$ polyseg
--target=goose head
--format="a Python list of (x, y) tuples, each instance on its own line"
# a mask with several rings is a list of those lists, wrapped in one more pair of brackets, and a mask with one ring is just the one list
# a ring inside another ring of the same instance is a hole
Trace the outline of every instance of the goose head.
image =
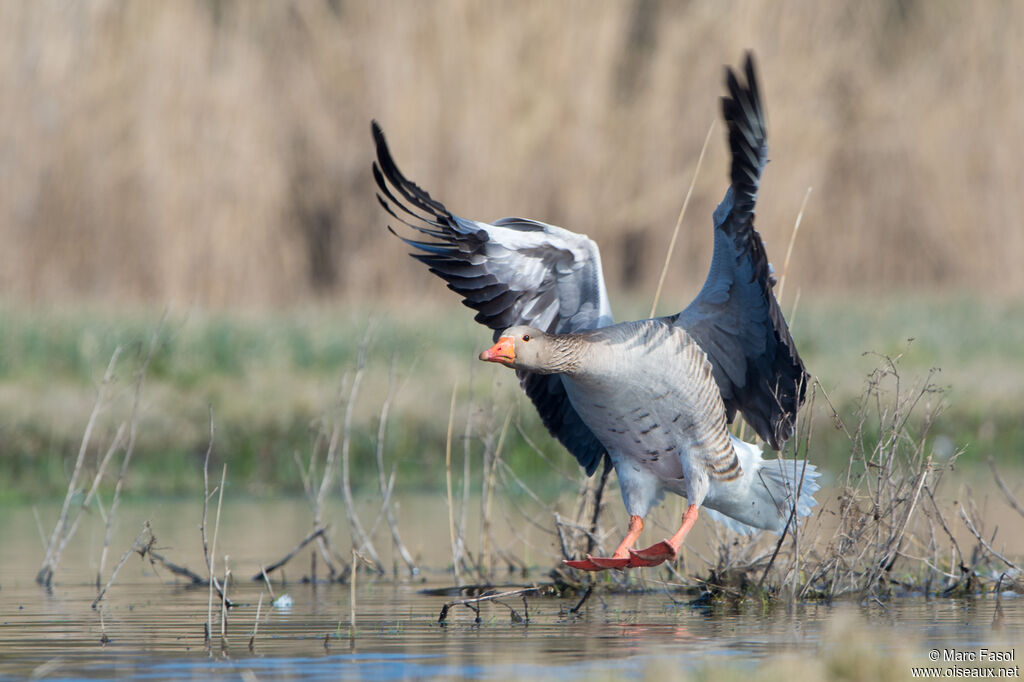
[(493, 362), (517, 369), (544, 374), (559, 373), (568, 373), (574, 370), (578, 363), (578, 354), (579, 344), (568, 342), (575, 335), (548, 334), (536, 328), (521, 325), (509, 328), (502, 332), (497, 342), (491, 347), (480, 354), (479, 358), (484, 361)]

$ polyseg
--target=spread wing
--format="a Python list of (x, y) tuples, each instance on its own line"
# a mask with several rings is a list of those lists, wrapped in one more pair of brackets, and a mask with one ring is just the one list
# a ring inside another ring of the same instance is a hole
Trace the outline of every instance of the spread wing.
[(793, 433), (797, 411), (804, 400), (808, 376), (772, 290), (775, 282), (760, 236), (754, 227), (754, 211), (760, 176), (767, 160), (765, 121), (752, 55), (747, 54), (744, 66), (746, 84), (741, 83), (733, 71), (727, 68), (726, 83), (730, 94), (721, 101), (732, 156), (731, 185), (714, 214), (714, 251), (707, 279), (695, 300), (675, 318), (697, 340), (712, 362), (713, 373), (725, 403), (730, 423), (738, 409), (762, 439), (778, 450)]
[[(589, 238), (552, 225), (521, 218), (503, 218), (490, 224), (458, 217), (416, 185), (404, 177), (393, 160), (380, 126), (375, 122), (371, 125), (378, 159), (372, 166), (380, 204), (390, 215), (423, 235), (427, 239), (414, 239), (393, 233), (417, 250), (410, 255), (424, 263), (462, 297), (463, 303), (477, 311), (476, 320), (494, 331), (494, 341), (506, 327), (524, 324), (555, 334), (607, 326), (613, 322), (597, 245)], [(546, 427), (576, 458), (591, 475), (606, 452), (572, 407), (560, 377), (517, 371), (521, 385), (536, 407)]]

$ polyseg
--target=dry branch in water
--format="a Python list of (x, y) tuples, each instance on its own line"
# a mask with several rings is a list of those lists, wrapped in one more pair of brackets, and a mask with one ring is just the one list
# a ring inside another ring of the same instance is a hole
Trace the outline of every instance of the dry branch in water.
[(990, 554), (998, 559), (1005, 564), (1012, 570), (1017, 571), (1021, 570), (1015, 564), (991, 547), (990, 543), (986, 540), (976, 528), (973, 522), (964, 509), (960, 504), (959, 512), (961, 517), (969, 531), (974, 535), (984, 549)]
[(121, 494), (126, 476), (135, 448), (139, 408), (143, 386), (149, 366), (158, 345), (166, 316), (166, 312), (151, 335), (146, 355), (137, 374), (130, 416), (128, 420), (128, 440), (125, 446), (120, 469), (109, 511), (106, 518), (103, 547), (101, 553), (96, 579), (97, 586), (99, 586), (105, 564), (112, 531), (113, 523), (121, 498)]
[[(327, 493), (334, 481), (337, 455), (338, 428), (336, 424), (328, 437), (325, 420), (319, 431), (310, 451), (308, 464), (304, 467), (299, 454), (294, 454), (306, 497), (311, 507), (313, 518), (313, 534), (319, 529), (327, 528), (325, 523)], [(329, 538), (325, 533), (321, 532), (315, 535), (317, 544), (316, 549), (328, 568), (329, 580), (345, 574), (344, 561), (335, 560), (336, 553), (330, 546)], [(313, 482), (319, 450), (323, 444), (327, 444), (323, 468), (318, 486), (314, 488)], [(312, 555), (310, 580), (316, 582), (316, 554)], [(338, 400), (339, 406), (344, 388), (348, 381), (347, 373), (342, 379), (339, 389)], [(264, 569), (260, 568), (269, 588), (270, 583)]]
[[(36, 582), (46, 587), (51, 587), (54, 573), (60, 561), (61, 554), (77, 528), (77, 520), (94, 493), (106, 465), (115, 448), (111, 446), (106, 457), (102, 461), (90, 491), (77, 506), (75, 521), (69, 526), (73, 498), (78, 490), (78, 482), (97, 417), (106, 403), (106, 389), (112, 381), (115, 366), (123, 348), (118, 345), (113, 352), (99, 387), (96, 400), (86, 426), (61, 510), (47, 545), (44, 559), (36, 577)], [(120, 437), (115, 437), (115, 444), (119, 444)]]
[[(870, 376), (850, 426), (829, 403), (836, 426), (850, 438), (851, 453), (834, 510), (826, 506), (804, 524), (802, 546), (792, 552), (780, 570), (792, 578), (792, 594), (796, 599), (812, 595), (829, 598), (856, 593), (862, 598), (885, 596), (896, 582), (893, 575), (896, 564), (905, 557), (904, 546), (927, 546), (926, 537), (934, 537), (933, 522), (946, 523), (921, 501), (929, 498), (936, 513), (933, 494), (941, 482), (943, 473), (957, 456), (942, 464), (935, 462), (928, 445), (929, 431), (943, 408), (942, 391), (933, 383), (934, 369), (917, 385), (910, 385), (901, 377), (898, 357), (881, 356), (881, 364)], [(946, 578), (929, 569), (927, 580)], [(830, 532), (824, 529), (822, 520), (836, 524)], [(786, 584), (784, 578), (773, 581), (774, 587)], [(821, 388), (817, 383), (811, 401)]]
[[(705, 585), (714, 594), (736, 598), (754, 595), (763, 599), (786, 595), (792, 600), (810, 598), (830, 599), (851, 595), (867, 599), (888, 597), (896, 589), (947, 594), (981, 584), (975, 569), (985, 561), (998, 561), (1014, 569), (1014, 563), (999, 554), (973, 525), (971, 517), (963, 509), (960, 516), (979, 543), (970, 557), (965, 557), (935, 498), (945, 473), (961, 453), (939, 461), (932, 455), (929, 432), (943, 409), (942, 390), (933, 383), (935, 369), (920, 381), (908, 382), (901, 376), (898, 357), (880, 356), (880, 365), (868, 378), (866, 388), (851, 418), (842, 417), (816, 382), (804, 412), (812, 412), (819, 391), (832, 411), (835, 428), (849, 439), (850, 456), (835, 500), (821, 500), (817, 512), (769, 543), (763, 533), (748, 538), (711, 526), (715, 539), (711, 558), (704, 558), (711, 571)], [(802, 418), (796, 440), (798, 453), (813, 452), (811, 417)], [(908, 548), (926, 548), (933, 556), (921, 558), (908, 554)], [(942, 561), (942, 537), (948, 538), (949, 562)], [(803, 475), (796, 472), (797, 492)]]
[(187, 578), (192, 585), (208, 585), (208, 580), (185, 566), (174, 563), (158, 552), (152, 549), (148, 552), (151, 560), (160, 564), (169, 570), (172, 573)]
[(283, 557), (277, 561), (265, 567), (261, 566), (261, 571), (252, 577), (252, 581), (268, 580), (267, 575), (283, 566), (289, 561), (309, 543), (320, 538), (326, 530), (326, 528), (321, 527), (314, 530), (302, 540), (290, 551)]
[[(341, 448), (341, 488), (345, 504), (346, 514), (349, 524), (354, 548), (360, 554), (368, 555), (377, 573), (383, 573), (383, 565), (369, 535), (365, 531), (357, 514), (350, 484), (350, 454), (352, 417), (359, 388), (365, 369), (367, 348), (371, 339), (372, 327), (368, 327), (359, 351), (356, 372), (353, 379), (344, 414), (344, 427)], [(338, 427), (336, 423), (332, 441), (332, 450), (337, 441)]]
[(395, 376), (396, 358), (393, 356), (389, 372), (388, 391), (380, 411), (376, 449), (376, 459), (380, 489), (382, 498), (382, 511), (390, 530), (394, 547), (405, 564), (411, 578), (419, 574), (419, 570), (411, 554), (402, 541), (391, 500), (395, 479), (395, 469), (393, 468), (390, 477), (385, 478), (384, 455), (384, 444), (387, 423), (395, 388)]
[(477, 597), (455, 600), (448, 602), (444, 604), (438, 618), (438, 623), (442, 625), (446, 624), (448, 614), (451, 607), (461, 605), (474, 610), (476, 623), (480, 623), (479, 604), (484, 602), (501, 600), (508, 597), (533, 593), (540, 594), (550, 594), (554, 588), (548, 585), (541, 585), (502, 592), (491, 591)]
[(264, 593), (261, 592), (258, 602), (256, 615), (254, 620), (252, 633), (248, 645), (249, 652), (253, 654), (255, 647), (255, 639), (257, 635), (258, 625), (260, 618)]
[(988, 462), (993, 474), (995, 481), (1011, 507), (1024, 518), (1024, 508), (1009, 489), (1000, 475), (994, 459), (990, 457)]
[(449, 528), (452, 555), (453, 569), (457, 585), (463, 585), (463, 580), (460, 569), (461, 561), (460, 549), (462, 545), (458, 540), (455, 529), (451, 463), (452, 437), (457, 390), (457, 385), (453, 383), (445, 448), (445, 460), (446, 482)]
[(208, 570), (209, 579), (208, 616), (205, 625), (205, 642), (209, 645), (212, 638), (213, 593), (215, 589), (221, 598), (222, 603), (225, 607), (233, 605), (227, 599), (224, 589), (217, 580), (214, 571), (215, 557), (223, 495), (223, 491), (227, 465), (223, 464), (221, 482), (216, 491), (218, 495), (218, 503), (212, 545), (207, 549), (205, 532), (207, 512), (207, 503), (211, 493), (206, 492), (208, 485), (208, 461), (213, 441), (213, 432), (212, 409), (211, 411), (211, 439), (204, 468), (204, 503), (202, 524), (200, 529), (203, 540), (204, 553)]
[[(115, 567), (108, 582), (100, 591), (98, 595), (91, 604), (91, 608), (95, 609), (99, 603), (103, 598), (115, 580), (120, 569), (127, 561), (133, 552), (138, 554), (144, 559), (155, 543), (155, 538), (152, 533), (148, 520), (144, 525), (143, 529), (137, 537), (130, 548), (123, 554), (121, 559)], [(148, 534), (148, 539), (144, 540)]]
[(231, 578), (231, 572), (229, 566), (229, 556), (225, 555), (223, 560), (224, 568), (224, 589), (221, 594), (220, 615), (220, 640), (222, 653), (228, 649), (226, 633), (228, 618), (228, 600), (226, 594), (227, 586)]
[[(215, 551), (216, 539), (216, 528), (219, 527), (220, 505), (222, 498), (224, 479), (226, 475), (226, 462), (222, 474), (221, 486), (213, 492), (220, 492), (220, 497), (218, 501), (217, 522), (214, 535), (214, 550), (211, 550), (208, 544), (206, 532), (208, 505), (209, 499), (213, 494), (209, 490), (209, 461), (214, 447), (215, 431), (215, 426), (212, 407), (209, 407), (209, 440), (204, 459), (203, 477), (204, 481), (204, 490), (202, 519), (200, 527), (204, 558), (208, 574), (208, 582), (212, 590), (216, 590), (221, 599), (226, 599), (223, 590), (214, 573), (214, 563), (211, 552)], [(206, 638), (209, 642), (212, 616), (207, 619)], [(211, 591), (209, 611), (212, 615), (212, 593)], [(228, 599), (228, 607), (233, 605)]]

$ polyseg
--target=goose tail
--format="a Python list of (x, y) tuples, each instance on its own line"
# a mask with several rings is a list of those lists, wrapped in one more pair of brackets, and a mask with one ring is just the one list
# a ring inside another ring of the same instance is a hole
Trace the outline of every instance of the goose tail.
[(731, 437), (745, 474), (732, 489), (711, 490), (703, 505), (709, 517), (736, 532), (750, 534), (762, 529), (780, 533), (784, 531), (791, 517), (796, 521), (811, 514), (817, 503), (813, 496), (820, 488), (818, 480), (820, 473), (815, 466), (803, 459), (763, 459), (761, 447)]

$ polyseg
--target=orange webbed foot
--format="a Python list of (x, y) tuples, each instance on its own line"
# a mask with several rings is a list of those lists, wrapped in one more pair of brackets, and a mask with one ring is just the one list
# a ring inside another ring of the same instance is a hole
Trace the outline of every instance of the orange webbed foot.
[(630, 567), (648, 567), (660, 565), (666, 561), (673, 561), (677, 557), (678, 551), (674, 546), (667, 541), (662, 541), (647, 548), (639, 550), (630, 550)]
[(595, 557), (588, 554), (585, 559), (579, 560), (564, 560), (563, 564), (572, 568), (589, 571), (600, 571), (610, 569), (620, 570), (630, 567), (630, 557)]

